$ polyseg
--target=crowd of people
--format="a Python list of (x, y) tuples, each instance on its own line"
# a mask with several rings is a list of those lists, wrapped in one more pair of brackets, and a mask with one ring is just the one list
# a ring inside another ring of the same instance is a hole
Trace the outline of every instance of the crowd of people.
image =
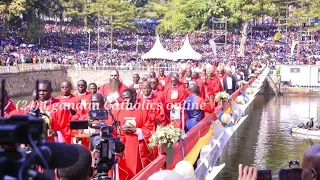
[[(51, 82), (47, 80), (40, 81), (39, 86), (39, 100), (35, 99), (28, 105), (24, 107), (16, 107), (6, 94), (5, 99), (5, 115), (6, 117), (16, 114), (33, 114), (37, 108), (47, 116), (46, 121), (49, 125), (48, 136), (50, 141), (73, 143), (79, 143), (89, 148), (88, 139), (78, 137), (78, 132), (70, 130), (69, 126), (70, 120), (86, 120), (90, 119), (89, 110), (110, 108), (113, 115), (120, 123), (120, 140), (125, 144), (124, 158), (119, 161), (119, 171), (120, 179), (130, 179), (155, 159), (158, 155), (158, 149), (148, 147), (149, 139), (158, 126), (171, 124), (175, 127), (187, 132), (195, 126), (204, 118), (206, 114), (212, 114), (217, 104), (214, 100), (215, 95), (220, 92), (224, 91), (230, 94), (234, 93), (239, 86), (238, 82), (243, 80), (248, 81), (250, 74), (256, 72), (263, 67), (259, 62), (255, 61), (250, 64), (252, 72), (248, 72), (246, 68), (233, 62), (212, 64), (210, 68), (192, 71), (191, 63), (186, 68), (177, 73), (173, 72), (169, 76), (165, 75), (164, 69), (159, 69), (158, 75), (156, 72), (151, 72), (146, 76), (134, 74), (132, 78), (132, 84), (124, 84), (121, 80), (120, 73), (116, 70), (110, 71), (110, 78), (109, 82), (99, 87), (93, 82), (88, 84), (83, 80), (79, 80), (77, 84), (77, 92), (72, 93), (73, 87), (69, 81), (63, 81), (60, 86), (61, 90), (61, 94), (57, 97), (52, 97), (52, 89)], [(111, 125), (113, 121), (110, 116), (101, 121)], [(196, 106), (188, 106), (189, 103), (198, 105)], [(37, 92), (33, 92), (34, 99)]]
[[(20, 27), (7, 26), (7, 37), (0, 39), (0, 65), (14, 65), (22, 63), (44, 63), (51, 62), (61, 64), (78, 64), (90, 66), (94, 65), (101, 66), (117, 66), (131, 64), (134, 66), (151, 66), (155, 67), (164, 66), (170, 66), (179, 62), (152, 60), (143, 60), (139, 57), (151, 49), (156, 39), (155, 32), (155, 25), (145, 25), (137, 27), (137, 32), (125, 30), (115, 30), (113, 35), (114, 39), (112, 48), (111, 50), (110, 30), (104, 28), (100, 28), (99, 37), (99, 52), (97, 47), (98, 41), (98, 32), (95, 30), (87, 32), (85, 28), (73, 25), (72, 23), (65, 27), (61, 28), (60, 25), (53, 22), (47, 22), (43, 30), (43, 36), (36, 42), (25, 42), (19, 35)], [(248, 34), (248, 40), (246, 48), (246, 59), (266, 58), (273, 59), (273, 64), (316, 64), (319, 58), (320, 51), (318, 41), (318, 33), (314, 33), (312, 44), (302, 40), (300, 46), (295, 50), (295, 54), (299, 50), (299, 55), (291, 54), (291, 47), (293, 42), (298, 39), (297, 33), (297, 29), (289, 29), (288, 32), (282, 31), (283, 37), (283, 41), (273, 41), (274, 36), (278, 30), (277, 27), (270, 25), (258, 25), (252, 27)], [(189, 34), (190, 42), (193, 48), (198, 52), (202, 54), (202, 58), (199, 62), (209, 59), (216, 61), (235, 59), (239, 53), (238, 51), (242, 35), (237, 31), (234, 33), (228, 33), (226, 37), (226, 44), (217, 49), (217, 56), (214, 56), (209, 41), (213, 36), (210, 30), (204, 31), (196, 31)], [(183, 44), (185, 35), (163, 35), (160, 40), (166, 50), (173, 52), (179, 50)], [(215, 36), (215, 43), (224, 43), (225, 36)], [(60, 29), (63, 29), (63, 36), (61, 37)], [(90, 40), (90, 49), (89, 46), (89, 38)]]

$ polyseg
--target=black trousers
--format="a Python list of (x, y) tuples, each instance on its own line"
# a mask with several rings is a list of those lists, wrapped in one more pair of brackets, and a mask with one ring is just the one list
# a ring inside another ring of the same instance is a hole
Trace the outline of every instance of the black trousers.
[(231, 89), (228, 89), (226, 92), (230, 95), (231, 95), (235, 92)]

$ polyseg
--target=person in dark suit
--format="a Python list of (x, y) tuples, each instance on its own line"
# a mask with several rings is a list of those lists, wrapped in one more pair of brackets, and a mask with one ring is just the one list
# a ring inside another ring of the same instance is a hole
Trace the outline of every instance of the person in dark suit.
[(237, 83), (236, 79), (233, 75), (231, 69), (228, 69), (227, 72), (227, 78), (226, 76), (223, 80), (223, 85), (224, 91), (228, 93), (230, 95), (231, 95), (236, 91)]

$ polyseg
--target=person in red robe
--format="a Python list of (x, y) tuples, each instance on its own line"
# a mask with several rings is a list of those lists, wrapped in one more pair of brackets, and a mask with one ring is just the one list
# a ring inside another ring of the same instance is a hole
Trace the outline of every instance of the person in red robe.
[(218, 79), (214, 73), (211, 73), (209, 78), (206, 81), (207, 86), (206, 84), (207, 91), (206, 94), (207, 98), (210, 98), (210, 96), (214, 96), (218, 93), (224, 90), (223, 89), (223, 88), (221, 83), (219, 79), (219, 77)]
[(220, 81), (220, 82), (223, 87), (223, 80), (227, 75), (222, 67), (218, 67), (216, 70), (217, 72), (216, 76)]
[(197, 85), (198, 83), (200, 90), (200, 94), (199, 96), (204, 99), (206, 99), (205, 85), (204, 85), (203, 81), (199, 78), (199, 74), (198, 72), (194, 72), (192, 76), (195, 80), (196, 82)]
[(147, 81), (147, 78), (143, 77), (141, 77), (138, 83), (139, 84), (139, 88), (140, 89), (136, 90), (137, 96), (140, 96), (142, 94), (142, 90), (141, 92), (143, 82)]
[(196, 79), (192, 76), (192, 70), (190, 69), (186, 69), (186, 72), (184, 77), (180, 79), (180, 82), (183, 82), (184, 80), (188, 80), (190, 85), (192, 83), (197, 83)]
[(98, 89), (97, 86), (98, 85), (94, 83), (90, 83), (88, 86), (88, 89), (91, 94), (93, 94), (97, 93)]
[(165, 96), (166, 108), (166, 112), (165, 112), (168, 118), (175, 126), (176, 127), (178, 127), (182, 129), (182, 121), (185, 115), (182, 110), (182, 109), (184, 105), (184, 100), (185, 100), (187, 96), (185, 88), (183, 85), (184, 84), (179, 84), (179, 81), (177, 77), (173, 76), (171, 79), (171, 86), (167, 88), (165, 92), (164, 91)]
[(159, 69), (159, 74), (157, 78), (162, 85), (164, 87), (170, 83), (170, 78), (164, 74), (164, 69), (162, 68)]
[(141, 103), (143, 109), (146, 109), (151, 120), (154, 122), (155, 126), (160, 125), (164, 126), (168, 123), (166, 117), (165, 118), (164, 106), (163, 101), (159, 99), (153, 94), (152, 93), (151, 83), (147, 81), (145, 81), (142, 86), (142, 95), (138, 98), (142, 101), (137, 101), (140, 103)]
[(106, 97), (108, 103), (110, 104), (114, 104), (122, 101), (121, 96), (122, 91), (126, 89), (128, 87), (120, 81), (119, 72), (116, 70), (112, 70), (114, 71), (111, 71), (109, 83), (102, 85), (99, 92), (101, 94), (105, 97)]
[[(156, 78), (156, 73), (157, 72), (153, 71), (151, 72), (150, 73), (150, 74), (148, 78), (150, 79), (151, 78)], [(158, 84), (158, 89), (160, 90), (164, 90), (164, 85), (161, 83)]]
[(131, 88), (135, 88), (137, 92), (138, 90), (139, 92), (140, 87), (139, 89), (139, 84), (138, 83), (140, 79), (140, 78), (139, 74), (134, 74), (133, 77), (133, 84), (128, 87)]
[(149, 81), (151, 85), (152, 93), (153, 94), (164, 104), (165, 104), (165, 97), (163, 91), (159, 90), (158, 87), (159, 82), (157, 78), (150, 78)]
[(72, 115), (76, 115), (78, 110), (83, 110), (83, 108), (81, 106), (81, 102), (79, 98), (80, 97), (74, 96), (76, 95), (71, 94), (72, 86), (70, 81), (63, 81), (60, 86), (61, 94), (61, 95), (56, 98), (61, 102), (59, 103), (61, 103), (71, 111)]
[[(120, 126), (121, 136), (120, 140), (124, 143), (125, 147), (124, 154), (123, 152), (124, 157), (122, 160), (120, 157), (119, 166), (119, 176), (121, 180), (128, 180), (130, 179), (149, 164), (154, 158), (153, 150), (148, 147), (149, 142), (152, 132), (155, 128), (154, 123), (149, 119), (148, 111), (138, 107), (136, 103), (137, 101), (134, 90), (128, 88), (122, 92), (122, 96), (123, 102), (119, 104), (119, 108), (112, 109), (112, 113), (116, 120), (120, 121)], [(110, 125), (113, 121), (110, 115), (108, 123)]]
[[(69, 143), (71, 142), (71, 138), (70, 121), (72, 117), (71, 111), (70, 110), (65, 108), (65, 106), (61, 105), (60, 100), (52, 97), (52, 93), (53, 89), (52, 90), (51, 82), (48, 80), (40, 80), (39, 83), (38, 92), (39, 96), (39, 100), (37, 101), (34, 99), (33, 103), (31, 105), (27, 106), (22, 109), (21, 110), (23, 114), (29, 114), (33, 112), (37, 109), (41, 109), (40, 110), (41, 113), (45, 113), (48, 117), (49, 122), (46, 122), (51, 125), (50, 132), (48, 132), (48, 140), (52, 142), (59, 138), (64, 138), (65, 142)], [(61, 133), (62, 137), (60, 135)]]
[[(7, 118), (14, 114), (16, 114), (15, 111), (16, 111), (16, 107), (15, 105), (9, 98), (7, 90), (4, 89), (4, 117)], [(2, 99), (1, 94), (2, 96), (2, 89), (0, 89), (0, 99)], [(0, 103), (0, 108), (1, 106), (1, 101)]]
[[(104, 97), (99, 93), (94, 93), (96, 94), (92, 94), (90, 98), (91, 100), (91, 107), (88, 108), (91, 110), (103, 110), (105, 107)], [(89, 136), (85, 138), (76, 138), (74, 139), (74, 143), (82, 144), (83, 145), (89, 148)], [(90, 120), (90, 118), (89, 113), (87, 113), (82, 116), (77, 119), (79, 120)], [(81, 130), (74, 130), (73, 132), (74, 136), (78, 136), (75, 134), (83, 134), (83, 131)], [(108, 122), (108, 121), (107, 117), (105, 120), (100, 120), (100, 122)]]
[(91, 95), (91, 93), (87, 91), (87, 82), (84, 80), (79, 80), (77, 84), (77, 88), (78, 92), (76, 95), (76, 98), (77, 96), (79, 100), (80, 99), (81, 104), (83, 108), (87, 111), (89, 108), (90, 101)]

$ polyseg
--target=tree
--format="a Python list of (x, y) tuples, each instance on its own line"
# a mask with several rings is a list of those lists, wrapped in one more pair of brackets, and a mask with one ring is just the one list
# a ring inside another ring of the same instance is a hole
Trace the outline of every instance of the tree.
[(223, 1), (221, 0), (212, 1), (202, 0), (174, 0), (167, 2), (155, 2), (150, 4), (149, 8), (149, 14), (157, 15), (160, 20), (160, 24), (157, 28), (157, 32), (161, 34), (169, 34), (173, 33), (184, 34), (195, 31), (196, 30), (203, 29), (208, 26), (209, 19), (213, 16), (219, 16), (223, 13), (224, 9), (221, 5)]
[(227, 0), (225, 1), (225, 5), (227, 8), (227, 13), (225, 14), (228, 18), (228, 22), (232, 23), (236, 23), (240, 22), (242, 26), (242, 36), (240, 44), (240, 57), (244, 57), (245, 55), (245, 47), (247, 39), (248, 29), (249, 23), (256, 17), (260, 17), (263, 15), (270, 13), (271, 7), (271, 2), (266, 0)]
[(6, 36), (6, 30), (7, 22), (12, 18), (19, 15), (26, 10), (26, 6), (27, 4), (26, 0), (1, 0), (0, 3), (0, 10), (2, 17), (2, 24), (3, 26), (1, 36), (4, 37)]
[(89, 4), (88, 8), (88, 12), (95, 15), (96, 16), (109, 17), (108, 20), (106, 27), (110, 28), (111, 30), (111, 48), (113, 48), (113, 30), (116, 29), (127, 29), (134, 30), (135, 28), (132, 23), (134, 19), (135, 15), (135, 6), (132, 4), (126, 1), (120, 2), (117, 0), (97, 0), (94, 2)]

